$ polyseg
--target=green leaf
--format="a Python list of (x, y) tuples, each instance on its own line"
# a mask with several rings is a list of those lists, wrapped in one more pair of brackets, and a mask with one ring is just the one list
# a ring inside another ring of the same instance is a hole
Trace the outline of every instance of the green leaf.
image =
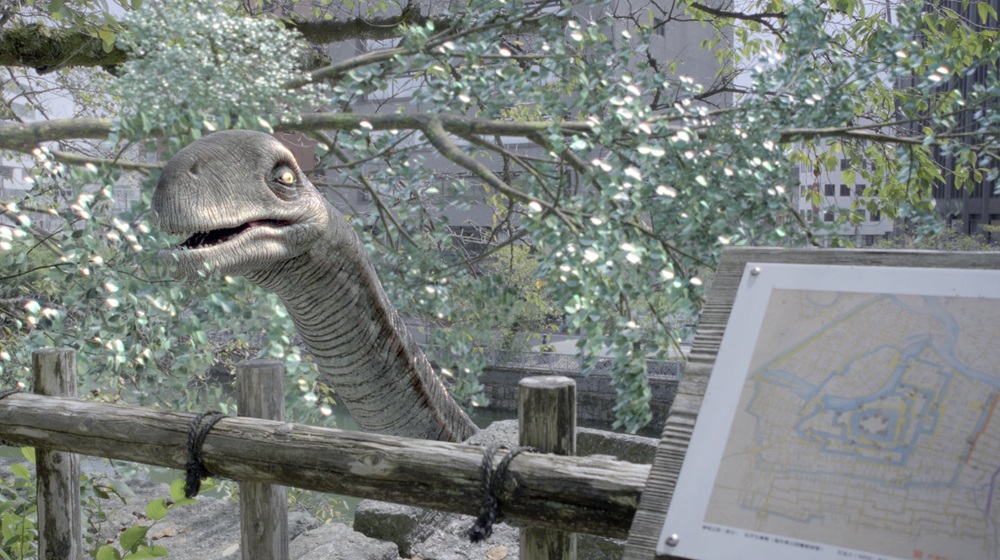
[(10, 467), (13, 474), (19, 478), (26, 480), (30, 480), (31, 476), (30, 471), (24, 465), (17, 463), (13, 463)]
[(134, 552), (145, 537), (150, 527), (142, 525), (138, 525), (129, 528), (122, 532), (119, 541), (124, 550)]
[(103, 44), (103, 48), (105, 52), (110, 52), (114, 49), (116, 38), (116, 34), (109, 29), (102, 29), (97, 31), (98, 36), (101, 40)]
[(124, 555), (123, 560), (138, 560), (163, 557), (168, 556), (167, 550), (161, 546), (157, 546), (151, 547), (142, 545), (134, 552)]
[(977, 3), (977, 9), (981, 24), (986, 25), (991, 17), (995, 20), (998, 19), (996, 10), (987, 2), (981, 1)]
[[(62, 13), (64, 6), (64, 0), (50, 0), (48, 7), (51, 16), (55, 19), (62, 19), (63, 14)], [(56, 18), (57, 14), (61, 17)]]
[(176, 503), (179, 503), (186, 500), (191, 501), (185, 497), (185, 479), (178, 478), (171, 482), (170, 487), (170, 499)]
[(851, 185), (855, 183), (856, 179), (856, 175), (854, 170), (850, 169), (846, 169), (842, 171), (842, 177), (846, 184)]
[(36, 460), (35, 449), (31, 447), (21, 447), (20, 449), (22, 456), (32, 464), (36, 464)]
[(124, 480), (111, 479), (109, 482), (111, 488), (118, 497), (124, 502), (126, 502), (128, 498), (134, 497), (136, 495)]
[(95, 557), (95, 560), (121, 560), (121, 555), (115, 547), (111, 545), (107, 545), (99, 549)]
[(151, 520), (156, 521), (160, 520), (169, 512), (164, 498), (159, 498), (146, 505), (146, 514)]
[(203, 346), (208, 344), (208, 337), (206, 332), (202, 330), (199, 330), (191, 334), (191, 336), (196, 345)]

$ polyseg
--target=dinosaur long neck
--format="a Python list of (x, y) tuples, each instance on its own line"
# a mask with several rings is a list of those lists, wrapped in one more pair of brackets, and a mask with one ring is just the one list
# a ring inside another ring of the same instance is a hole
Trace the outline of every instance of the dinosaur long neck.
[(331, 215), (332, 228), (342, 228), (340, 232), (330, 231), (308, 252), (273, 269), (250, 276), (251, 281), (277, 294), (288, 310), (320, 370), (363, 429), (382, 433), (427, 439), (463, 441), (479, 430), (451, 397), (408, 332), (399, 315), (389, 302), (359, 239), (339, 215)]

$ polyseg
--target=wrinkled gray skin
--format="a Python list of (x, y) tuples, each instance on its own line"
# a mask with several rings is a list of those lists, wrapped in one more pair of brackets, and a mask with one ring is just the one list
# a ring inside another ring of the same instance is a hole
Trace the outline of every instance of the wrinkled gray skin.
[(427, 439), (462, 441), (478, 430), (447, 392), (387, 298), (361, 242), (343, 216), (325, 200), (301, 172), (291, 153), (270, 135), (248, 131), (224, 131), (203, 138), (180, 150), (165, 168), (154, 193), (152, 205), (162, 231), (187, 236), (187, 240), (163, 257), (175, 265), (178, 278), (195, 278), (208, 267), (223, 274), (240, 275), (280, 296), (319, 368), (364, 430)]

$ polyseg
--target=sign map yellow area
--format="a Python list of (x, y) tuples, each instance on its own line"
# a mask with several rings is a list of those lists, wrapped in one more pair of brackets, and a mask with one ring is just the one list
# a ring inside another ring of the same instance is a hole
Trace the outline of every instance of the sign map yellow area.
[(706, 528), (733, 528), (771, 540), (792, 534), (799, 543), (823, 543), (866, 553), (844, 552), (843, 557), (930, 560), (1000, 560), (1000, 318), (1000, 300), (987, 298), (867, 293), (774, 288), (770, 294), (703, 519)]

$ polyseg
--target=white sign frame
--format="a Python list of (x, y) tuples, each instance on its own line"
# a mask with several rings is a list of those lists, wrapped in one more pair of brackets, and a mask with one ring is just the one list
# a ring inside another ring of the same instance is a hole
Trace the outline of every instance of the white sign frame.
[(657, 545), (657, 554), (699, 560), (729, 560), (733, 558), (748, 560), (915, 560), (911, 557), (890, 556), (851, 548), (849, 542), (836, 546), (796, 538), (790, 535), (777, 535), (704, 523), (706, 512), (738, 405), (772, 291), (778, 289), (859, 293), (1000, 299), (1000, 270), (921, 268), (829, 265), (811, 265), (752, 262), (746, 265), (702, 404)]

